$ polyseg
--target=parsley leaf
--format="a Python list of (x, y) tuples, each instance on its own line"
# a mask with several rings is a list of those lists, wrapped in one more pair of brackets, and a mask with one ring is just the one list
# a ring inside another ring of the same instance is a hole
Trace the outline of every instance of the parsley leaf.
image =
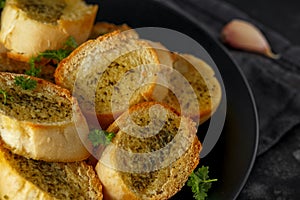
[(51, 59), (56, 61), (59, 62), (68, 56), (72, 51), (73, 50), (67, 49), (59, 49), (57, 50), (47, 50), (39, 54), (39, 56), (43, 57), (44, 58)]
[(92, 143), (94, 147), (96, 147), (100, 145), (106, 145), (110, 144), (112, 140), (115, 136), (115, 134), (114, 133), (110, 133), (103, 130), (95, 129), (89, 133), (88, 138)]
[(8, 99), (13, 100), (13, 97), (10, 97), (7, 93), (6, 91), (0, 89), (0, 94), (2, 94), (3, 98), (3, 104), (6, 104), (7, 103), (7, 99), (10, 98)]
[(209, 179), (209, 174), (208, 176), (209, 171), (209, 167), (202, 166), (202, 167), (197, 170), (196, 172), (192, 172), (187, 183), (187, 186), (190, 186), (194, 194), (193, 197), (197, 200), (205, 200), (206, 196), (207, 198), (207, 193), (210, 188), (211, 188), (212, 182), (214, 182), (218, 180), (216, 179)]
[(74, 49), (78, 47), (78, 45), (74, 37), (71, 36), (66, 40), (65, 44), (64, 49)]
[(27, 78), (23, 76), (18, 76), (16, 77), (15, 78), (15, 84), (21, 87), (22, 89), (27, 90), (31, 90), (35, 88), (36, 88), (37, 84), (37, 81), (35, 80), (30, 79), (30, 77), (27, 77)]
[[(30, 90), (34, 89), (37, 85), (37, 81), (35, 80), (30, 79), (30, 77), (25, 78), (24, 76), (19, 76), (15, 77), (15, 84), (19, 86), (21, 86), (22, 89), (26, 90)], [(31, 76), (39, 77), (40, 73), (41, 73), (41, 69), (35, 67), (35, 61), (38, 60), (38, 61), (41, 59), (37, 58), (34, 58), (34, 57), (29, 60), (30, 69), (25, 71), (25, 74)]]
[(5, 2), (5, 0), (0, 0), (0, 9), (3, 9), (5, 5), (6, 0)]
[(41, 70), (36, 68), (35, 66), (36, 62), (40, 62), (42, 59), (43, 58), (49, 59), (57, 62), (58, 63), (69, 55), (78, 45), (74, 37), (70, 36), (66, 41), (63, 47), (63, 48), (56, 50), (47, 50), (38, 54), (36, 57), (32, 57), (29, 61), (30, 66), (30, 70), (28, 70), (26, 74), (33, 76), (36, 76), (40, 74)]
[(66, 41), (63, 48), (62, 49), (54, 50), (47, 50), (39, 54), (36, 59), (39, 60), (42, 58), (45, 58), (54, 60), (58, 62), (59, 62), (68, 56), (78, 45), (74, 37), (70, 36)]
[(34, 57), (29, 60), (30, 69), (25, 72), (26, 75), (32, 76), (39, 77), (39, 76), (41, 72), (41, 68), (36, 68), (35, 66), (35, 62), (37, 61), (41, 61), (36, 59), (38, 58), (34, 58)]
[[(30, 69), (25, 71), (25, 74), (30, 76), (39, 77), (39, 76), (41, 72), (41, 66), (40, 68), (36, 68), (36, 62), (40, 62), (43, 58), (54, 60), (54, 61), (59, 62), (63, 59), (65, 58), (78, 46), (74, 37), (70, 36), (66, 41), (63, 48), (62, 49), (54, 50), (47, 50), (43, 52), (38, 54), (36, 57), (32, 57), (29, 61)], [(29, 77), (27, 78), (26, 78), (22, 76), (15, 78), (15, 84), (21, 86), (23, 90), (34, 89), (37, 85), (37, 81), (30, 79)], [(1, 4), (3, 2), (1, 1), (0, 1)]]

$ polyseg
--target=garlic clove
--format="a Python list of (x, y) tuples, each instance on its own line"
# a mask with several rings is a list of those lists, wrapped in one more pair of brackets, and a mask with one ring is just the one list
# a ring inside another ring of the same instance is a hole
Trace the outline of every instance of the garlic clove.
[(280, 56), (272, 52), (269, 44), (264, 36), (260, 30), (250, 23), (245, 21), (241, 20), (234, 19), (226, 25), (223, 28), (221, 32), (221, 38), (223, 42), (229, 45), (234, 48), (252, 52), (254, 52), (262, 54), (270, 58), (274, 59), (278, 59)]

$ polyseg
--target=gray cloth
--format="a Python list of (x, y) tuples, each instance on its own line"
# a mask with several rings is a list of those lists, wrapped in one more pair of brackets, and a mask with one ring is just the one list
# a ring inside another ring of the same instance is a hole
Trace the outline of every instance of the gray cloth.
[(300, 47), (292, 46), (286, 39), (259, 23), (251, 19), (244, 13), (230, 5), (222, 1), (214, 0), (161, 0), (161, 2), (173, 6), (178, 6), (189, 16), (195, 19), (199, 26), (203, 27), (214, 39), (219, 39), (221, 30), (224, 25), (232, 19), (244, 19), (254, 24), (261, 29), (267, 38), (271, 45), (273, 50), (281, 55), (280, 60), (273, 60), (257, 54), (240, 51), (229, 48), (228, 49), (232, 57), (245, 74), (251, 86), (257, 106), (259, 118), (260, 130), (260, 137), (258, 151), (258, 155), (263, 154), (280, 140), (283, 136), (300, 123)]

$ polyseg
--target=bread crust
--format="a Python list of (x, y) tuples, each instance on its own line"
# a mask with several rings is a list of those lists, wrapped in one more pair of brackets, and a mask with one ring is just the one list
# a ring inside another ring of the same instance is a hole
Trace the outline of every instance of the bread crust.
[[(126, 184), (122, 178), (119, 171), (105, 164), (100, 160), (99, 161), (96, 166), (96, 171), (103, 185), (103, 192), (104, 198), (108, 200), (127, 199), (140, 200), (138, 199), (160, 200), (169, 198), (178, 192), (184, 185), (192, 171), (196, 168), (199, 162), (199, 154), (202, 148), (201, 144), (196, 135), (188, 149), (179, 159), (172, 163), (169, 169), (169, 178), (165, 182), (162, 187), (163, 192), (152, 196), (141, 196), (132, 191)], [(138, 110), (148, 108), (154, 105), (158, 104), (179, 116), (177, 112), (167, 105), (156, 103), (158, 102), (147, 102), (138, 104), (130, 108), (129, 113), (132, 113)], [(128, 113), (124, 113), (106, 130), (109, 132), (113, 132), (118, 134), (119, 128), (117, 124), (120, 123), (128, 118)], [(192, 134), (196, 131), (194, 122), (187, 118), (183, 117), (183, 120), (188, 131), (187, 135)], [(112, 159), (116, 156), (114, 151), (110, 151), (110, 145), (104, 151), (103, 155), (108, 152), (110, 153), (109, 157)]]
[[(80, 109), (76, 99), (70, 95), (69, 91), (51, 83), (41, 79), (31, 77), (31, 79), (36, 80), (38, 84), (37, 88), (31, 93), (35, 94), (42, 93), (46, 91), (56, 97), (61, 97), (72, 103), (73, 114), (72, 119), (58, 122), (38, 122), (25, 120), (21, 120), (13, 116), (7, 114), (2, 111), (0, 113), (0, 134), (5, 145), (15, 153), (30, 158), (40, 160), (55, 162), (70, 162), (83, 160), (91, 155), (87, 149), (89, 144), (87, 140), (87, 136), (89, 132), (89, 129), (85, 119)], [(18, 76), (26, 76), (9, 73), (0, 72), (0, 76), (2, 80), (6, 80), (6, 83), (1, 83), (3, 84), (14, 85), (14, 78)], [(15, 90), (23, 91), (15, 86)]]
[[(62, 47), (69, 36), (73, 36), (79, 44), (83, 43), (88, 37), (91, 31), (96, 15), (98, 9), (97, 5), (92, 6), (89, 12), (85, 13), (81, 16), (74, 19), (66, 19), (62, 18), (58, 20), (56, 24), (44, 23), (27, 17), (26, 13), (14, 5), (14, 1), (7, 1), (6, 5), (2, 11), (1, 28), (0, 40), (9, 52), (7, 53), (11, 58), (22, 61), (28, 61), (32, 56), (36, 56), (37, 54), (46, 50), (53, 50), (62, 48)], [(73, 2), (72, 2), (67, 1), (70, 7)], [(70, 12), (77, 12), (74, 10)], [(76, 1), (77, 4), (79, 1)]]
[[(214, 113), (217, 109), (221, 101), (222, 95), (221, 85), (215, 76), (215, 73), (211, 67), (207, 63), (200, 59), (190, 54), (181, 54), (173, 53), (172, 55), (173, 59), (173, 63), (172, 63), (174, 70), (182, 76), (188, 81), (189, 85), (185, 87), (190, 86), (197, 98), (198, 109), (186, 109), (184, 102), (179, 105), (179, 101), (176, 96), (172, 94), (173, 90), (169, 90), (168, 96), (167, 94), (164, 99), (155, 97), (154, 101), (162, 102), (169, 105), (181, 113), (183, 110), (182, 114), (191, 118), (197, 123), (201, 124), (208, 120)], [(175, 91), (180, 93), (175, 95), (184, 95), (180, 98), (188, 98), (189, 94), (185, 94), (185, 88), (182, 86), (176, 86), (176, 78), (175, 82), (170, 81), (171, 87), (176, 88)], [(196, 105), (192, 99), (187, 99), (186, 104), (192, 104)]]
[[(120, 32), (121, 31), (115, 31), (103, 36), (98, 37), (94, 40), (89, 40), (85, 42), (74, 50), (71, 54), (60, 62), (54, 74), (56, 84), (68, 89), (72, 91), (81, 62), (87, 55), (87, 52), (91, 51), (91, 48), (96, 48), (97, 44), (101, 43), (101, 42), (113, 37), (117, 36)], [(127, 36), (130, 38), (137, 38), (138, 36), (134, 34), (121, 35), (120, 40), (123, 40), (127, 38)], [(104, 49), (100, 51), (101, 53), (107, 50), (113, 49), (117, 44), (113, 44), (110, 46), (106, 46), (107, 49)]]
[[(77, 48), (66, 58), (60, 62), (56, 70), (54, 75), (56, 84), (73, 91), (75, 82), (78, 77), (78, 72), (84, 68), (84, 70), (88, 71), (88, 69), (92, 67), (89, 60), (96, 59), (91, 55), (98, 51), (99, 58), (100, 54), (106, 62), (112, 57), (117, 57), (121, 55), (126, 52), (136, 50), (137, 47), (130, 46), (130, 40), (134, 45), (147, 48), (149, 53), (152, 57), (152, 64), (158, 65), (152, 68), (152, 73), (154, 74), (158, 72), (160, 68), (159, 64), (159, 60), (155, 51), (147, 42), (138, 40), (138, 34), (133, 30), (122, 32), (118, 30), (101, 36), (94, 40), (90, 40), (86, 42)], [(114, 116), (119, 116), (125, 110), (115, 110), (117, 111), (101, 112), (97, 112), (96, 114), (99, 122), (102, 129), (106, 129), (114, 120)], [(150, 85), (139, 93), (141, 94), (132, 98), (131, 101), (134, 104), (145, 101), (151, 98), (155, 90), (156, 86), (155, 84), (157, 77), (154, 77)], [(88, 109), (82, 109), (85, 115), (88, 119), (95, 114), (93, 109), (91, 113)], [(102, 67), (107, 67), (107, 65), (101, 63)], [(89, 64), (84, 65), (83, 62), (87, 62)], [(90, 88), (86, 88), (85, 91), (92, 89)], [(93, 121), (93, 120), (88, 120), (88, 122)], [(126, 43), (127, 47), (124, 47)], [(95, 105), (95, 106), (97, 110), (97, 105)]]

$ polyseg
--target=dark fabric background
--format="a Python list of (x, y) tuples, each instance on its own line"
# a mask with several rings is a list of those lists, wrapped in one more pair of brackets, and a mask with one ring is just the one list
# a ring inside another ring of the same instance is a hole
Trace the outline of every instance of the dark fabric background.
[[(258, 151), (258, 156), (252, 172), (245, 187), (238, 198), (239, 199), (300, 199), (300, 110), (300, 47), (292, 44), (287, 39), (258, 21), (249, 17), (249, 16), (232, 5), (220, 0), (161, 0), (161, 2), (178, 6), (190, 16), (196, 19), (198, 23), (216, 39), (219, 39), (221, 30), (224, 25), (232, 19), (237, 18), (246, 20), (254, 24), (261, 29), (267, 38), (271, 45), (273, 50), (281, 55), (280, 60), (273, 60), (260, 55), (236, 50), (227, 47), (232, 57), (237, 63), (246, 76), (249, 82), (255, 98), (258, 110), (260, 129), (260, 135)], [(297, 23), (300, 27), (300, 18)]]

